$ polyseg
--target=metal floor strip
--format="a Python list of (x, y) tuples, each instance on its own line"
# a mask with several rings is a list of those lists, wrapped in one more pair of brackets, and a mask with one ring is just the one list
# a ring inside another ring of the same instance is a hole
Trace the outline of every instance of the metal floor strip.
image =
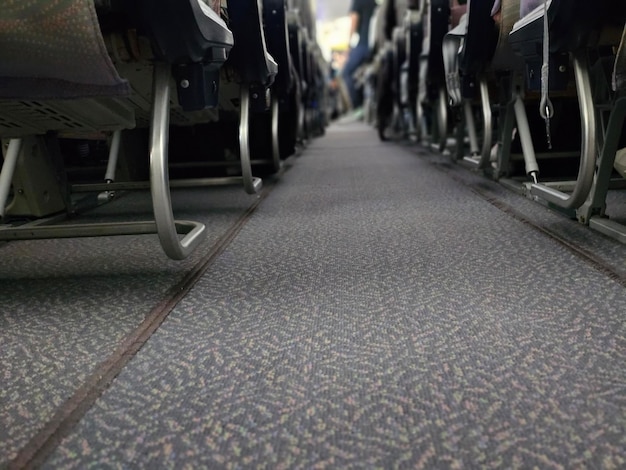
[(274, 186), (272, 181), (264, 187), (257, 199), (247, 210), (219, 239), (208, 252), (181, 281), (168, 290), (164, 298), (147, 314), (145, 318), (121, 343), (108, 359), (101, 363), (91, 375), (57, 411), (38, 433), (34, 435), (9, 464), (7, 468), (11, 470), (36, 468), (44, 463), (47, 458), (94, 404), (106, 389), (111, 385), (115, 378), (162, 324), (175, 307), (188, 293), (213, 263), (227, 248), (243, 228), (262, 202), (269, 194)]
[(445, 166), (434, 164), (434, 166), (455, 181), (462, 184), (478, 196), (514, 219), (542, 233), (570, 251), (598, 271), (602, 273), (621, 285), (626, 288), (626, 277), (618, 272), (609, 265), (601, 261), (590, 252), (570, 241), (538, 224), (507, 203), (489, 194), (486, 190), (478, 188), (462, 178), (451, 173)]

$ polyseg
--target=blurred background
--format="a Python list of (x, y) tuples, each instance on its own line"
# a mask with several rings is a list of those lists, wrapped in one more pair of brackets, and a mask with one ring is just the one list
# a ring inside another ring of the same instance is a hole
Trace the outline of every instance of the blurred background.
[(348, 11), (350, 4), (350, 0), (312, 0), (312, 6), (316, 16), (318, 42), (326, 59), (330, 61), (332, 51), (346, 51), (348, 47), (350, 22), (349, 20)]

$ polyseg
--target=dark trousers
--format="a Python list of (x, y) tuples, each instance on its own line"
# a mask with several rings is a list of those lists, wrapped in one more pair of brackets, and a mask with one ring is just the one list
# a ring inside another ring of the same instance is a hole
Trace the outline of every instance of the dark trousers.
[(356, 108), (362, 105), (363, 98), (361, 93), (357, 90), (355, 81), (353, 76), (355, 72), (366, 60), (369, 54), (369, 48), (367, 44), (362, 44), (357, 46), (350, 51), (349, 57), (342, 71), (342, 76), (349, 93), (353, 108)]

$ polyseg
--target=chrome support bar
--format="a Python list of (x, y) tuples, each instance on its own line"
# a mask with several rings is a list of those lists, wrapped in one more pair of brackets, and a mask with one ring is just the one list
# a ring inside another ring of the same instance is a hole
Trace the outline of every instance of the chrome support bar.
[(18, 139), (11, 139), (8, 146), (0, 174), (0, 219), (4, 217), (6, 209), (7, 201), (20, 151), (22, 146), (22, 139), (16, 138)]
[(280, 112), (279, 101), (277, 97), (273, 96), (272, 98), (271, 119), (272, 147), (272, 160), (273, 168), (277, 173), (281, 167), (280, 151), (279, 128), (279, 122)]
[[(72, 184), (71, 188), (71, 193), (81, 193), (103, 191), (124, 191), (145, 190), (150, 189), (150, 181), (132, 181), (130, 182), (98, 183)], [(228, 176), (226, 177), (189, 178), (174, 180), (170, 180), (169, 184), (170, 188), (186, 188), (215, 186), (224, 186), (237, 184), (241, 185), (244, 179), (240, 176)]]
[(169, 183), (168, 163), (168, 148), (169, 126), (171, 65), (157, 61), (154, 65), (153, 100), (150, 134), (150, 179), (153, 208), (158, 236), (165, 253), (172, 259), (180, 260), (186, 258), (202, 240), (206, 234), (206, 227), (202, 223), (192, 222), (193, 227), (180, 240), (177, 231), (177, 226), (173, 216)]
[(608, 120), (607, 129), (598, 163), (595, 177), (587, 199), (577, 210), (577, 217), (580, 222), (585, 223), (590, 223), (593, 216), (603, 216), (606, 208), (606, 197), (611, 185), (611, 176), (621, 134), (624, 132), (624, 123), (626, 120), (626, 97), (622, 97), (615, 102), (611, 113)]
[(468, 100), (464, 100), (463, 106), (466, 126), (469, 139), (470, 147), (470, 155), (478, 155), (479, 150), (478, 146), (478, 142), (475, 123), (474, 116), (472, 112), (472, 105)]
[(595, 230), (624, 244), (626, 244), (626, 227), (619, 223), (604, 217), (594, 216), (589, 221), (589, 227), (594, 230)]
[[(38, 225), (28, 224), (0, 227), (0, 240), (21, 240), (55, 238), (88, 237), (140, 234), (157, 234), (164, 252), (172, 259), (179, 260), (186, 258), (206, 236), (206, 227), (199, 222), (174, 220), (171, 202), (168, 168), (168, 151), (171, 69), (169, 64), (156, 62), (154, 66), (153, 83), (153, 97), (150, 133), (150, 187), (155, 221), (53, 225)], [(21, 140), (12, 140), (7, 155), (9, 162), (16, 160), (20, 150)], [(11, 169), (5, 161), (0, 177), (10, 181), (9, 174)], [(115, 133), (111, 151), (116, 156), (119, 141)], [(114, 173), (107, 171), (107, 177)]]
[(240, 156), (244, 190), (249, 194), (256, 194), (262, 189), (262, 179), (253, 177), (252, 173), (250, 153), (250, 141), (249, 137), (250, 123), (250, 93), (248, 85), (241, 84), (240, 101), (239, 136)]
[[(17, 240), (29, 240), (59, 238), (92, 237), (108, 236), (152, 234), (157, 233), (157, 227), (154, 221), (145, 221), (140, 222), (93, 223), (87, 224), (71, 224), (48, 226), (44, 225), (34, 226), (30, 226), (0, 227), (0, 240), (6, 241)], [(180, 233), (186, 235), (197, 230), (198, 222), (188, 221), (175, 221), (175, 229)]]
[(119, 151), (121, 138), (121, 130), (116, 130), (113, 134), (111, 140), (108, 159), (106, 172), (104, 178), (106, 182), (111, 182), (115, 181), (115, 177), (117, 164), (119, 155)]
[(596, 160), (596, 120), (589, 71), (588, 60), (586, 56), (586, 51), (581, 51), (574, 54), (573, 60), (580, 114), (582, 135), (581, 141), (581, 155), (577, 182), (571, 194), (566, 194), (540, 184), (531, 184), (531, 194), (544, 199), (564, 209), (575, 209), (581, 206), (589, 194), (594, 180)]
[(525, 170), (527, 175), (532, 177), (535, 183), (536, 182), (539, 171), (535, 152), (525, 107), (521, 97), (518, 93), (514, 99), (513, 107), (514, 107), (515, 116), (525, 164)]
[(445, 87), (440, 87), (436, 107), (436, 111), (437, 134), (432, 137), (437, 140), (436, 144), (439, 151), (443, 151), (445, 149), (447, 141), (447, 123), (448, 119), (447, 110), (448, 112), (447, 103), (447, 95)]
[(492, 110), (490, 102), (487, 81), (483, 76), (479, 81), (479, 85), (481, 104), (483, 119), (483, 137), (482, 148), (480, 158), (479, 168), (484, 169), (490, 164), (490, 156), (493, 138), (493, 119)]

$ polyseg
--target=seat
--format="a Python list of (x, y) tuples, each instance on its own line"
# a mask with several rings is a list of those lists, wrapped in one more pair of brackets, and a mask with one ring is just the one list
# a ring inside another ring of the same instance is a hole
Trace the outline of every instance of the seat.
[[(216, 102), (217, 84), (216, 75), (233, 46), (233, 36), (218, 14), (202, 1), (161, 0), (150, 2), (142, 0), (115, 2), (74, 0), (58, 5), (53, 18), (47, 15), (46, 0), (34, 0), (27, 3), (14, 3), (3, 8), (0, 17), (9, 27), (3, 28), (0, 42), (11, 45), (0, 50), (0, 136), (10, 139), (0, 176), (0, 209), (3, 215), (17, 163), (35, 149), (53, 158), (49, 133), (79, 135), (114, 130), (110, 160), (117, 158), (120, 130), (141, 127), (150, 128), (150, 182), (154, 221), (106, 224), (75, 224), (56, 226), (3, 227), (0, 231), (1, 240), (130, 234), (157, 233), (164, 251), (171, 259), (184, 259), (201, 242), (207, 229), (199, 222), (177, 221), (173, 217), (169, 187), (167, 142), (170, 121), (184, 120), (191, 110), (208, 111)], [(171, 84), (173, 76), (177, 77), (178, 100), (171, 98)], [(136, 71), (127, 75), (117, 72), (130, 68)], [(70, 210), (67, 199), (65, 210)]]
[(449, 31), (450, 13), (449, 0), (425, 0), (422, 7), (423, 40), (420, 64), (419, 96), (417, 109), (419, 118), (418, 129), (421, 129), (422, 139), (428, 139), (432, 145), (441, 150), (444, 149), (447, 137), (448, 120), (445, 78), (445, 72), (442, 51), (444, 36)]
[(595, 173), (589, 195), (585, 201), (576, 211), (576, 215), (579, 221), (588, 225), (592, 228), (621, 241), (626, 244), (626, 226), (607, 217), (607, 196), (612, 184), (613, 167), (621, 177), (626, 177), (624, 169), (624, 157), (626, 153), (626, 133), (624, 129), (626, 121), (626, 83), (623, 79), (626, 75), (626, 23), (615, 55), (610, 76), (611, 98), (608, 106), (610, 110), (607, 122), (603, 127), (602, 144), (599, 154)]
[(310, 111), (311, 93), (312, 80), (313, 80), (311, 64), (310, 37), (310, 28), (306, 26), (305, 22), (306, 14), (302, 15), (302, 11), (299, 7), (289, 11), (288, 24), (290, 51), (292, 57), (292, 61), (297, 79), (298, 92), (300, 99), (300, 105), (298, 121), (298, 140), (301, 145), (305, 145), (312, 136), (311, 131), (308, 126), (308, 115)]
[(382, 141), (387, 139), (387, 130), (402, 125), (399, 107), (400, 103), (400, 91), (401, 69), (405, 60), (406, 52), (406, 38), (404, 26), (404, 18), (408, 5), (406, 1), (385, 0), (376, 13), (376, 48), (375, 93), (376, 123), (379, 136)]
[[(588, 196), (593, 184), (596, 165), (596, 149), (603, 139), (602, 133), (598, 134), (598, 107), (592, 88), (590, 53), (592, 49), (597, 56), (612, 55), (611, 50), (616, 41), (611, 33), (618, 26), (621, 33), (625, 16), (625, 6), (609, 0), (601, 0), (597, 2), (552, 0), (533, 9), (534, 4), (524, 0), (521, 5), (521, 12), (529, 12), (516, 23), (510, 35), (510, 41), (513, 48), (526, 62), (527, 87), (541, 92), (540, 112), (543, 117), (552, 118), (553, 110), (549, 94), (564, 90), (566, 97), (571, 95), (578, 101), (580, 118), (581, 139), (578, 175), (570, 192), (563, 192), (546, 183), (535, 182), (530, 189), (531, 194), (564, 210), (574, 211), (582, 205)], [(575, 93), (569, 93), (568, 86), (571, 81), (569, 70), (573, 71)], [(519, 135), (528, 142), (527, 146), (532, 150), (531, 136), (524, 132)], [(548, 25), (548, 36), (544, 38), (544, 24)], [(540, 53), (543, 43), (548, 46)]]
[[(502, 30), (507, 28), (506, 22), (495, 23), (493, 16), (494, 0), (475, 0), (466, 5), (458, 5), (456, 15), (460, 14), (465, 6), (466, 12), (459, 20), (459, 24), (445, 35), (443, 54), (446, 73), (446, 85), (451, 106), (459, 108), (456, 157), (480, 169), (485, 169), (489, 166), (493, 135), (493, 115), (489, 92), (489, 83), (494, 81), (492, 73), (497, 67), (494, 63), (494, 53), (500, 44), (498, 40)], [(469, 137), (469, 155), (465, 154), (464, 146), (465, 134)], [(476, 120), (477, 116), (480, 123), (480, 134)]]
[(237, 69), (241, 82), (256, 86), (269, 87), (273, 82), (278, 72), (278, 65), (268, 51), (263, 26), (263, 13), (262, 6), (255, 0), (228, 0), (228, 10), (229, 26), (233, 32), (236, 41), (228, 61)]
[(462, 102), (461, 83), (459, 63), (461, 48), (468, 30), (468, 19), (467, 10), (468, 6), (465, 0), (462, 4), (457, 0), (451, 0), (450, 5), (450, 29), (444, 36), (442, 44), (442, 56), (444, 67), (446, 86), (450, 106), (459, 106)]
[(419, 61), (423, 40), (423, 26), (421, 20), (421, 14), (419, 10), (415, 9), (411, 9), (407, 16), (407, 35), (408, 39), (407, 41), (408, 47), (407, 51), (408, 83), (408, 99), (414, 119), (416, 119), (416, 104), (419, 81)]
[(270, 88), (271, 100), (269, 112), (262, 109), (252, 113), (250, 126), (251, 150), (251, 157), (254, 164), (255, 172), (265, 175), (273, 174), (279, 171), (281, 167), (281, 160), (295, 152), (295, 144), (297, 137), (297, 115), (296, 80), (290, 52), (287, 27), (287, 4), (285, 0), (263, 0), (263, 29), (267, 50), (278, 66), (276, 75)]

